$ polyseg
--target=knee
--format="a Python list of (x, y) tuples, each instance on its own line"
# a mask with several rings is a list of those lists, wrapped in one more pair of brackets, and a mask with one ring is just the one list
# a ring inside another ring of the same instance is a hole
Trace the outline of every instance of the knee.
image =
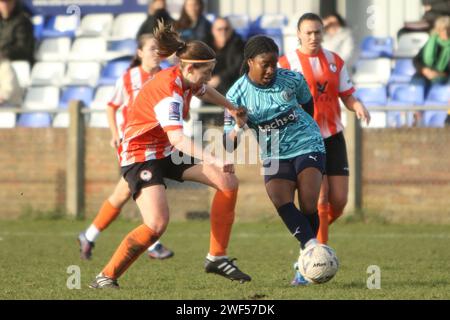
[(160, 236), (164, 233), (166, 229), (169, 222), (169, 217), (168, 215), (164, 217), (153, 218), (144, 220), (144, 224)]
[(328, 196), (324, 194), (323, 196), (322, 193), (319, 197), (318, 201), (318, 205), (324, 205), (328, 204), (329, 200), (328, 201)]
[(301, 205), (301, 209), (302, 213), (307, 214), (313, 214), (318, 211), (316, 203), (306, 203)]
[(335, 212), (342, 212), (344, 209), (347, 203), (347, 197), (342, 196), (342, 197), (337, 198), (333, 199), (330, 199), (330, 205), (331, 209)]
[(270, 195), (269, 193), (269, 197), (271, 201), (277, 210), (281, 207), (291, 202), (293, 201), (291, 201), (282, 196), (278, 195)]
[(230, 190), (237, 190), (239, 186), (239, 181), (236, 175), (234, 174), (226, 174), (222, 173), (217, 184), (218, 191), (219, 190), (225, 191)]
[(115, 190), (113, 194), (111, 194), (108, 200), (113, 206), (117, 208), (121, 208), (129, 199), (131, 196), (131, 194), (129, 190), (127, 189), (125, 190)]

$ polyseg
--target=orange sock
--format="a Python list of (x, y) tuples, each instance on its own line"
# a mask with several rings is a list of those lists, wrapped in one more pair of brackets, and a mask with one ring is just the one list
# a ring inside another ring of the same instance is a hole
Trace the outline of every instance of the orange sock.
[(111, 222), (115, 220), (120, 213), (121, 209), (113, 207), (107, 199), (103, 204), (93, 222), (94, 226), (100, 231), (101, 231), (107, 228)]
[(330, 225), (335, 221), (342, 215), (343, 211), (336, 211), (330, 206), (329, 216), (328, 217), (329, 225)]
[(159, 239), (159, 235), (147, 226), (143, 224), (132, 231), (126, 236), (117, 249), (109, 262), (102, 271), (103, 274), (111, 278), (116, 279), (121, 276), (138, 257), (151, 245)]
[(323, 244), (327, 244), (328, 240), (328, 229), (329, 223), (328, 223), (330, 207), (329, 203), (325, 204), (322, 204), (318, 205), (318, 209), (319, 219), (320, 221), (319, 228), (317, 236), (318, 241)]
[(210, 222), (211, 226), (210, 237), (210, 245), (209, 254), (215, 256), (222, 256), (226, 255), (226, 251), (230, 237), (232, 227), (234, 220), (236, 203), (238, 190), (234, 190), (223, 191), (218, 190), (215, 195), (212, 204)]

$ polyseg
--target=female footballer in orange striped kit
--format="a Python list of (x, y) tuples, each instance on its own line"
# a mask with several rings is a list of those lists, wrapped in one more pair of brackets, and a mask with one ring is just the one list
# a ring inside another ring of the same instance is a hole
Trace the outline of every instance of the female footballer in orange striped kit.
[[(112, 134), (112, 138), (110, 143), (113, 148), (118, 148), (123, 135), (123, 131), (126, 123), (128, 106), (132, 105), (139, 91), (147, 80), (152, 77), (161, 70), (160, 66), (161, 60), (157, 53), (157, 44), (153, 34), (144, 34), (138, 38), (138, 51), (129, 68), (122, 77), (117, 80), (114, 94), (108, 105), (107, 111), (109, 126)], [(127, 182), (121, 177), (112, 194), (105, 200), (91, 225), (83, 232), (79, 234), (78, 239), (80, 246), (80, 255), (82, 259), (90, 259), (92, 255), (92, 251), (95, 242), (100, 233), (106, 229), (117, 217), (120, 213), (123, 206), (130, 199), (131, 195)], [(172, 257), (174, 253), (158, 241), (148, 248), (148, 257), (156, 259), (164, 259)], [(116, 116), (120, 111), (121, 117)]]
[[(166, 195), (164, 178), (180, 181), (196, 181), (217, 189), (211, 207), (211, 224), (209, 252), (206, 257), (205, 268), (206, 273), (214, 273), (232, 280), (243, 282), (251, 280), (250, 276), (242, 272), (226, 254), (234, 218), (238, 186), (238, 181), (234, 173), (234, 166), (206, 152), (183, 134), (183, 118), (189, 114), (189, 105), (193, 94), (201, 99), (230, 109), (237, 122), (243, 125), (240, 111), (236, 111), (233, 105), (215, 90), (206, 85), (215, 66), (215, 52), (201, 41), (183, 42), (173, 28), (160, 23), (154, 34), (157, 41), (160, 57), (167, 57), (175, 53), (180, 60), (180, 64), (157, 73), (154, 78), (147, 82), (139, 93), (133, 105), (129, 107), (123, 142), (120, 147), (120, 161), (122, 173), (141, 212), (143, 223), (126, 236), (102, 271), (91, 284), (90, 288), (119, 288), (117, 280), (146, 249), (160, 238), (166, 229), (169, 219), (169, 211)], [(179, 152), (184, 153), (186, 161), (179, 162), (177, 156)]]
[(342, 214), (347, 202), (349, 169), (345, 142), (343, 132), (344, 128), (341, 121), (340, 99), (348, 109), (355, 112), (357, 117), (369, 123), (370, 115), (365, 106), (352, 95), (355, 90), (346, 70), (344, 61), (335, 53), (322, 48), (321, 44), (323, 36), (323, 23), (320, 17), (312, 13), (306, 13), (299, 19), (297, 33), (301, 46), (293, 52), (289, 52), (279, 60), (280, 67), (302, 73), (306, 80), (314, 100), (314, 110), (309, 110), (318, 124), (325, 142), (326, 156), (326, 170), (321, 189), (318, 206), (320, 223), (317, 237), (320, 242), (326, 244), (328, 240), (328, 225), (332, 223)]

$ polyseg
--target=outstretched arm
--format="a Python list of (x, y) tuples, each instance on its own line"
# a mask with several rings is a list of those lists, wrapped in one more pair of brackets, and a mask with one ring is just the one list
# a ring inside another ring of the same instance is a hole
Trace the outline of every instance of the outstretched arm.
[(206, 86), (206, 92), (201, 96), (199, 98), (207, 102), (224, 107), (233, 117), (238, 125), (241, 127), (246, 123), (246, 118), (241, 117), (245, 111), (243, 108), (237, 108), (228, 100), (221, 94), (215, 89), (209, 86)]
[(233, 164), (226, 163), (222, 160), (215, 157), (211, 154), (204, 151), (202, 147), (194, 143), (194, 141), (186, 136), (184, 134), (182, 129), (178, 129), (174, 130), (171, 130), (167, 132), (168, 137), (171, 144), (178, 150), (190, 156), (203, 161), (204, 163), (209, 164), (216, 166), (220, 168), (225, 172), (234, 173), (234, 168)]

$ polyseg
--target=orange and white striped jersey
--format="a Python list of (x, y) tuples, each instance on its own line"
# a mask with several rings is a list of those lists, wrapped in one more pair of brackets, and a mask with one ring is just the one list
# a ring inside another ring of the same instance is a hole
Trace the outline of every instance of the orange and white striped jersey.
[(150, 73), (146, 72), (142, 67), (138, 66), (126, 71), (123, 76), (116, 81), (114, 93), (112, 98), (107, 105), (112, 108), (121, 113), (121, 117), (116, 116), (117, 124), (119, 132), (119, 136), (123, 136), (124, 129), (127, 118), (127, 107), (133, 103), (143, 85), (150, 78)]
[(183, 87), (181, 71), (178, 66), (173, 66), (158, 73), (145, 84), (137, 96), (133, 104), (128, 106), (127, 119), (122, 143), (119, 149), (120, 165), (125, 166), (150, 160), (164, 158), (170, 155), (173, 151), (173, 147), (168, 139), (167, 132), (183, 128), (183, 119), (188, 116), (190, 101), (193, 95), (202, 96), (206, 90), (206, 86), (191, 89)]
[(317, 55), (309, 55), (302, 53), (298, 49), (287, 54), (279, 59), (279, 67), (302, 73), (306, 80), (314, 100), (314, 118), (318, 124), (323, 138), (327, 138), (340, 132), (344, 129), (341, 119), (341, 112), (339, 102), (339, 97), (344, 97), (352, 94), (355, 90), (347, 71), (344, 62), (337, 54), (325, 49), (320, 50)]

